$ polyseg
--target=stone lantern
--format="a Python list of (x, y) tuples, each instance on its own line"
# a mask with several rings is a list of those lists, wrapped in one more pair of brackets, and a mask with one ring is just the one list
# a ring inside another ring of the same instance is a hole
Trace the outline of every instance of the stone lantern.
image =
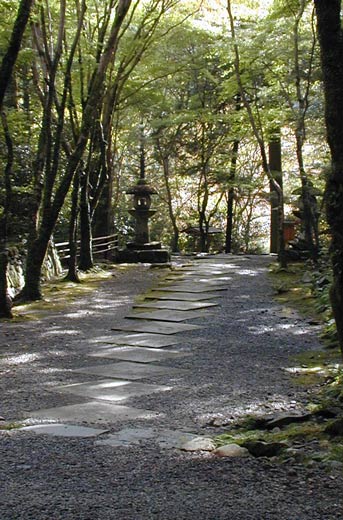
[(126, 191), (126, 193), (134, 196), (133, 201), (134, 209), (130, 209), (129, 212), (135, 219), (135, 238), (134, 242), (135, 246), (141, 246), (150, 242), (149, 226), (148, 221), (150, 217), (156, 213), (156, 210), (150, 209), (151, 205), (151, 195), (156, 194), (156, 190), (147, 184), (146, 180), (141, 177), (136, 185)]
[(156, 190), (148, 184), (145, 178), (145, 153), (143, 127), (141, 124), (140, 161), (140, 177), (136, 185), (126, 190), (126, 194), (133, 195), (133, 209), (128, 210), (135, 220), (135, 234), (134, 241), (127, 244), (124, 250), (119, 251), (119, 260), (123, 262), (165, 263), (170, 261), (170, 255), (168, 250), (163, 248), (160, 242), (150, 242), (149, 223), (149, 218), (155, 214), (157, 210), (151, 209), (151, 195), (157, 194)]

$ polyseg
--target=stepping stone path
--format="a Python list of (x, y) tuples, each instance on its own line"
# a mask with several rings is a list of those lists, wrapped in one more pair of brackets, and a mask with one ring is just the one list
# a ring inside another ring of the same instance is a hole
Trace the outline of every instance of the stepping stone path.
[[(41, 434), (68, 437), (100, 437), (94, 445), (115, 447), (122, 446), (139, 445), (143, 442), (153, 442), (166, 449), (175, 448), (180, 449), (189, 444), (203, 446), (208, 440), (188, 432), (151, 428), (125, 428), (118, 432), (112, 433), (99, 427), (119, 421), (154, 418), (160, 414), (152, 410), (144, 410), (125, 405), (126, 401), (132, 397), (170, 391), (180, 378), (187, 378), (187, 370), (152, 364), (162, 360), (191, 356), (192, 353), (182, 351), (178, 346), (182, 343), (183, 333), (191, 331), (194, 336), (202, 327), (198, 325), (180, 322), (202, 317), (220, 304), (220, 298), (229, 287), (231, 281), (230, 270), (237, 267), (224, 257), (220, 263), (207, 260), (201, 260), (177, 269), (165, 277), (164, 281), (144, 296), (144, 300), (133, 306), (133, 311), (126, 316), (123, 323), (113, 326), (112, 330), (120, 332), (109, 336), (103, 337), (88, 355), (90, 359), (116, 360), (105, 364), (91, 365), (73, 370), (76, 374), (84, 374), (85, 382), (48, 387), (50, 392), (78, 396), (90, 400), (83, 403), (73, 404), (31, 412), (26, 426), (20, 429)], [(166, 384), (161, 385), (142, 382), (140, 380), (162, 377), (168, 378)]]

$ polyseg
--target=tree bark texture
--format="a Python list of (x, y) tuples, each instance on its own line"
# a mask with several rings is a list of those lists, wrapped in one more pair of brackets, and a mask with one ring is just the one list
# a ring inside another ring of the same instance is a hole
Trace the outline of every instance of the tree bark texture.
[(228, 191), (227, 198), (227, 211), (226, 228), (225, 253), (231, 253), (232, 245), (233, 222), (234, 206), (234, 201), (235, 191), (233, 185), (236, 175), (236, 170), (238, 153), (239, 145), (239, 140), (235, 140), (233, 144), (229, 177), (230, 186)]
[(74, 177), (73, 184), (71, 199), (71, 212), (69, 224), (69, 253), (68, 268), (68, 272), (65, 279), (76, 283), (80, 283), (80, 279), (77, 272), (77, 230), (78, 212), (79, 190), (79, 186), (80, 172), (78, 171)]
[[(87, 100), (84, 109), (78, 140), (68, 159), (64, 173), (55, 189), (53, 199), (45, 202), (42, 217), (36, 232), (36, 238), (29, 243), (25, 278), (25, 285), (21, 293), (21, 297), (27, 300), (34, 300), (41, 297), (40, 282), (41, 268), (50, 238), (74, 176), (86, 149), (98, 108), (102, 100), (106, 74), (108, 67), (112, 62), (116, 52), (120, 36), (120, 30), (133, 0), (118, 0), (116, 12), (107, 42), (90, 81)], [(46, 179), (47, 188), (50, 188), (50, 179)]]
[(331, 301), (341, 349), (343, 354), (343, 145), (343, 41), (343, 37), (340, 0), (314, 0), (317, 18), (318, 33), (321, 52), (322, 67), (325, 98), (325, 115), (327, 131), (327, 137), (331, 153), (331, 169), (327, 177), (325, 198), (327, 219), (331, 233), (331, 242), (330, 251), (333, 270), (333, 282), (331, 290)]
[[(270, 252), (278, 254), (280, 250), (280, 239), (279, 230), (280, 226), (279, 217), (279, 210), (280, 198), (278, 192), (275, 188), (274, 183), (270, 182), (270, 204), (271, 208), (270, 229)], [(278, 130), (269, 141), (268, 147), (269, 151), (269, 166), (271, 174), (278, 185), (282, 188), (283, 181), (282, 177), (281, 154), (281, 147), (280, 132)]]
[(0, 71), (0, 110), (2, 109), (3, 101), (9, 82), (11, 81), (12, 73), (21, 45), (23, 35), (28, 22), (32, 6), (33, 6), (35, 0), (21, 0), (18, 9), (16, 20), (12, 32), (9, 44), (6, 52), (2, 60)]
[(5, 197), (3, 212), (0, 218), (0, 317), (12, 318), (12, 302), (8, 292), (7, 275), (7, 270), (9, 261), (8, 252), (8, 226), (11, 216), (12, 194), (12, 189), (11, 182), (13, 162), (14, 161), (13, 144), (5, 113), (1, 113), (1, 117), (5, 138), (7, 150), (7, 162), (4, 171)]
[(91, 219), (89, 197), (89, 178), (86, 172), (83, 172), (81, 179), (80, 208), (80, 247), (79, 270), (86, 271), (93, 267), (92, 242)]

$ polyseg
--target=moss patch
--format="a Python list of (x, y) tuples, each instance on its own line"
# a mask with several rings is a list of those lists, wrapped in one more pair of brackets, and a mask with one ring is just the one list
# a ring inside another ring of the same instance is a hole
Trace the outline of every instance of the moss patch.
[(0, 422), (0, 430), (7, 431), (8, 431), (21, 428), (22, 426), (23, 428), (23, 424), (19, 423), (11, 422)]
[(44, 295), (44, 299), (33, 302), (17, 304), (14, 308), (14, 317), (11, 321), (12, 323), (30, 320), (37, 320), (43, 315), (52, 311), (57, 312), (63, 311), (69, 302), (77, 301), (81, 297), (91, 293), (98, 287), (101, 282), (119, 274), (124, 270), (115, 266), (110, 266), (111, 270), (104, 270), (97, 268), (92, 269), (86, 273), (80, 273), (81, 284), (68, 281), (64, 279), (57, 280), (52, 283), (44, 283), (42, 286), (42, 291)]

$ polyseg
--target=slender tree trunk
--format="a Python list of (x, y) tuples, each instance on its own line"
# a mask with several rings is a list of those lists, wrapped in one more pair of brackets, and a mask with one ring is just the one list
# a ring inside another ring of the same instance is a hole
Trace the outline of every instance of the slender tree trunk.
[[(279, 206), (281, 202), (278, 191), (275, 188), (275, 183), (270, 182), (270, 204), (271, 208), (270, 231), (270, 252), (279, 254), (280, 250), (280, 229), (279, 214), (280, 216)], [(282, 190), (283, 179), (282, 181), (281, 151), (280, 129), (273, 132), (269, 142), (269, 166), (271, 174)]]
[(325, 199), (327, 218), (331, 233), (331, 244), (330, 251), (333, 269), (333, 282), (331, 290), (331, 301), (337, 329), (340, 346), (343, 354), (343, 216), (343, 120), (343, 36), (341, 10), (342, 6), (340, 0), (314, 0), (317, 17), (318, 31), (321, 54), (325, 99), (325, 115), (328, 141), (331, 153), (331, 169), (327, 176)]
[(282, 188), (273, 177), (268, 163), (267, 156), (266, 145), (264, 139), (262, 130), (257, 119), (254, 114), (243, 84), (241, 72), (239, 47), (236, 41), (236, 35), (234, 19), (232, 11), (232, 4), (231, 0), (227, 0), (227, 10), (229, 18), (231, 34), (234, 42), (233, 44), (234, 54), (234, 66), (236, 78), (240, 96), (247, 113), (252, 130), (259, 146), (261, 157), (263, 170), (278, 195), (279, 233), (280, 240), (279, 245), (279, 257), (278, 257), (281, 267), (286, 267), (287, 265), (285, 250), (285, 245), (283, 235), (283, 223), (284, 219), (283, 210), (283, 192)]
[(227, 196), (227, 213), (226, 226), (226, 230), (225, 253), (231, 253), (232, 245), (233, 221), (233, 214), (235, 191), (233, 185), (236, 175), (236, 170), (238, 154), (239, 146), (239, 141), (235, 140), (233, 144), (230, 167), (229, 180), (230, 185)]
[[(172, 224), (173, 231), (172, 252), (179, 252), (179, 229), (177, 225), (176, 217), (174, 213), (172, 201), (172, 197), (170, 183), (170, 179), (169, 156), (162, 156), (163, 171), (164, 177), (167, 195), (167, 200), (169, 216)], [(161, 147), (158, 146), (159, 151), (162, 157)]]
[(94, 267), (92, 251), (92, 240), (91, 221), (89, 197), (89, 179), (88, 175), (85, 171), (81, 178), (80, 208), (80, 247), (79, 270), (86, 271)]
[(75, 175), (73, 182), (73, 188), (71, 198), (71, 212), (69, 226), (69, 251), (68, 272), (65, 279), (76, 283), (80, 283), (80, 279), (78, 275), (77, 268), (77, 229), (78, 209), (79, 191), (79, 187), (80, 171), (78, 170)]
[(11, 213), (11, 202), (12, 190), (11, 183), (12, 169), (14, 157), (13, 152), (13, 144), (5, 114), (3, 112), (1, 115), (7, 150), (7, 161), (4, 172), (5, 182), (5, 202), (3, 210), (3, 213), (0, 218), (0, 317), (12, 318), (12, 314), (11, 310), (12, 306), (12, 302), (8, 292), (7, 279), (7, 272), (9, 260), (7, 244), (8, 238), (8, 224)]
[(17, 15), (13, 28), (8, 47), (3, 57), (0, 67), (0, 110), (7, 149), (7, 163), (5, 167), (4, 179), (5, 189), (5, 198), (4, 211), (0, 221), (0, 317), (12, 318), (12, 314), (11, 310), (12, 304), (8, 291), (7, 279), (8, 257), (7, 243), (8, 237), (8, 222), (10, 214), (11, 202), (11, 180), (13, 160), (13, 145), (5, 114), (2, 113), (4, 100), (6, 92), (10, 83), (13, 78), (12, 72), (19, 53), (24, 32), (27, 25), (34, 0), (21, 0), (19, 4)]
[(11, 80), (13, 68), (15, 64), (21, 45), (24, 32), (27, 25), (32, 7), (34, 3), (34, 0), (21, 0), (19, 4), (16, 20), (12, 32), (9, 44), (6, 52), (2, 60), (0, 68), (0, 110), (2, 110), (3, 101), (8, 85)]
[[(116, 13), (106, 45), (90, 81), (87, 101), (84, 109), (80, 132), (75, 148), (69, 156), (65, 171), (55, 191), (53, 201), (46, 203), (35, 239), (30, 241), (27, 254), (25, 285), (21, 293), (20, 297), (27, 300), (33, 300), (41, 298), (40, 278), (41, 268), (50, 238), (74, 175), (84, 154), (99, 105), (102, 101), (102, 96), (107, 68), (112, 61), (117, 49), (121, 27), (129, 10), (132, 0), (119, 0), (117, 4)], [(47, 183), (51, 183), (48, 178)]]

